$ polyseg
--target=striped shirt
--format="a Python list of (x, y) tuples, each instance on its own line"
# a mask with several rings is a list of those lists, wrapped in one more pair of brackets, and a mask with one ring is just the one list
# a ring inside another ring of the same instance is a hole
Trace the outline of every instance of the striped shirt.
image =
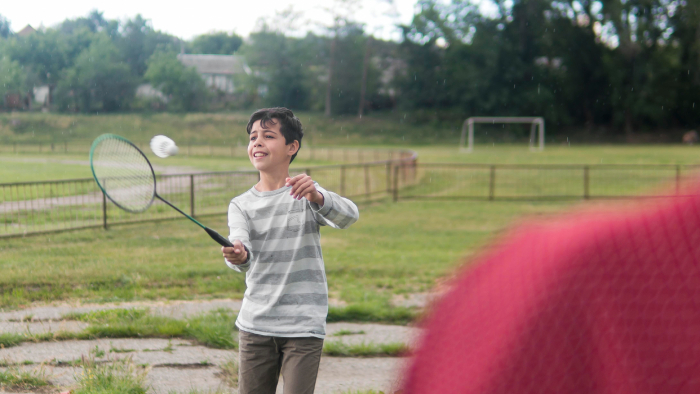
[(359, 219), (359, 211), (352, 201), (322, 188), (315, 182), (317, 190), (324, 196), (324, 203), (322, 207), (305, 199), (295, 200), (290, 194), (291, 186), (272, 191), (260, 192), (253, 187), (230, 202), (228, 214), (229, 241), (239, 240), (249, 251), (249, 260), (245, 264), (235, 265), (225, 261), (230, 268), (246, 274), (246, 289), (241, 309), (235, 324), (241, 330), (260, 335), (284, 337), (313, 337), (324, 338), (328, 305), (328, 289), (320, 243), (319, 227), (325, 225), (341, 229), (346, 228)]

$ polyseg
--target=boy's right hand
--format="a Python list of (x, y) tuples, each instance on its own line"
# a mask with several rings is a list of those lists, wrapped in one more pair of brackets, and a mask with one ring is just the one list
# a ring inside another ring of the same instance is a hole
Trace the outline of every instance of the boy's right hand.
[(248, 257), (247, 251), (243, 245), (238, 239), (233, 242), (233, 247), (222, 247), (222, 251), (223, 255), (228, 262), (232, 264), (237, 265), (244, 264)]

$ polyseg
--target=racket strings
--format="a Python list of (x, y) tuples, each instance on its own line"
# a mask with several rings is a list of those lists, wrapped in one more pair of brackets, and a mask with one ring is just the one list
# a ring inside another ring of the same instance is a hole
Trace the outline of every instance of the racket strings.
[(155, 182), (152, 169), (148, 161), (136, 147), (121, 139), (112, 137), (107, 137), (99, 142), (95, 148), (92, 163), (96, 179), (110, 199), (125, 210), (133, 212), (141, 212), (149, 207), (154, 197), (155, 191)]

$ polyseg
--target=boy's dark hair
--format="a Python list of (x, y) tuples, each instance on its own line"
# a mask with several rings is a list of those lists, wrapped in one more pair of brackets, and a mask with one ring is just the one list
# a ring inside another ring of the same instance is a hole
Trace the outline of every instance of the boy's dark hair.
[(252, 114), (246, 128), (248, 134), (250, 135), (253, 124), (260, 119), (262, 128), (266, 128), (270, 122), (275, 123), (280, 122), (280, 130), (285, 139), (285, 144), (289, 144), (296, 140), (299, 142), (299, 148), (295, 154), (290, 158), (290, 165), (301, 148), (301, 143), (303, 136), (303, 129), (300, 120), (295, 116), (291, 110), (283, 107), (277, 107), (273, 108), (268, 108), (260, 109)]

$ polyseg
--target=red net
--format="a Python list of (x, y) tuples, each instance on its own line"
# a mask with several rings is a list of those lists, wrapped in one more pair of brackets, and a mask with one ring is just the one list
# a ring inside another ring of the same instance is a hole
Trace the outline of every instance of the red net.
[(675, 198), (621, 213), (585, 213), (554, 222), (527, 226), (517, 231), (458, 278), (449, 292), (435, 307), (426, 322), (426, 330), (405, 380), (404, 393), (539, 393), (699, 393), (700, 386), (700, 196)]

